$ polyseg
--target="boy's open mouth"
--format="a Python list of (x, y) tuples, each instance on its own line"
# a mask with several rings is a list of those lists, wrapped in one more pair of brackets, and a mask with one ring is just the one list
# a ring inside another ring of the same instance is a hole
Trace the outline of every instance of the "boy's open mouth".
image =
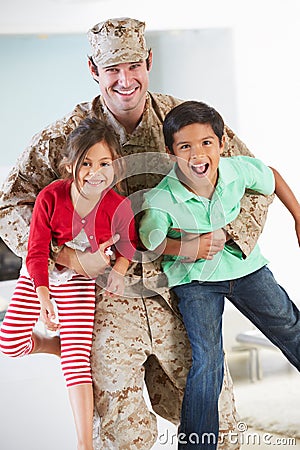
[(191, 165), (192, 170), (198, 175), (202, 175), (202, 176), (206, 174), (208, 170), (209, 166), (209, 163), (200, 163), (202, 164), (197, 164)]

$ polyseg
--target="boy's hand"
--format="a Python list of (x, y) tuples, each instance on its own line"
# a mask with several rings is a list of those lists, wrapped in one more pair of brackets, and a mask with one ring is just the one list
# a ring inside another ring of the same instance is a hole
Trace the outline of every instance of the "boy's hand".
[(106, 288), (105, 288), (108, 293), (109, 296), (118, 295), (120, 296), (123, 295), (125, 287), (125, 282), (124, 275), (122, 275), (113, 269), (112, 269), (109, 274)]
[(298, 244), (300, 248), (300, 221), (297, 221), (296, 219), (295, 224), (295, 228), (298, 241)]

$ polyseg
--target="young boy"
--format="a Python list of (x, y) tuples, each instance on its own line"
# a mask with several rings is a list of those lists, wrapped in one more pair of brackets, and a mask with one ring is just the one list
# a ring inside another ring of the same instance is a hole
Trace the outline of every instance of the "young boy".
[[(217, 445), (218, 429), (218, 401), (223, 375), (222, 316), (225, 296), (274, 343), (294, 366), (300, 369), (300, 312), (282, 288), (276, 282), (267, 266), (267, 262), (257, 245), (248, 257), (244, 258), (240, 250), (229, 241), (221, 252), (212, 258), (209, 253), (211, 234), (236, 218), (240, 210), (240, 202), (246, 188), (266, 195), (275, 192), (292, 214), (299, 230), (300, 206), (294, 195), (279, 174), (255, 158), (243, 156), (220, 158), (224, 145), (224, 122), (218, 112), (201, 102), (189, 101), (177, 106), (167, 114), (163, 127), (166, 149), (176, 161), (174, 168), (154, 189), (145, 194), (144, 208), (145, 212), (140, 228), (140, 238), (147, 249), (165, 254), (162, 265), (170, 286), (178, 297), (179, 305), (192, 347), (193, 361), (187, 380), (182, 410), (179, 438), (179, 448), (215, 449)], [(188, 233), (203, 234), (202, 245), (202, 259), (187, 262), (168, 242), (168, 238), (180, 238)]]

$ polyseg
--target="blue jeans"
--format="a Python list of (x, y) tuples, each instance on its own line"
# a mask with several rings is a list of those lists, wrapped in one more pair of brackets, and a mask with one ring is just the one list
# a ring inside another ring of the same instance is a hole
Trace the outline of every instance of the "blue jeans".
[(247, 276), (233, 280), (216, 282), (202, 282), (194, 281), (188, 284), (178, 286), (173, 288), (178, 298), (180, 311), (184, 321), (192, 348), (192, 366), (188, 375), (182, 408), (181, 421), (178, 438), (179, 442), (178, 449), (216, 449), (218, 436), (218, 401), (223, 379), (222, 315), (224, 307), (224, 298), (228, 298), (237, 308), (241, 312), (275, 344), (295, 367), (300, 371), (300, 313), (283, 288), (278, 285), (270, 270), (266, 266)]

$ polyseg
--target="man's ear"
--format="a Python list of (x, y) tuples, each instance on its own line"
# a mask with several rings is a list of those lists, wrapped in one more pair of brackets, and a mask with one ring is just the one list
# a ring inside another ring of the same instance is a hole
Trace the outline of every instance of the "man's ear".
[(152, 68), (153, 58), (153, 54), (152, 49), (149, 49), (149, 53), (147, 59), (147, 68), (148, 72), (150, 72)]
[(99, 74), (97, 66), (89, 59), (88, 60), (88, 66), (91, 74), (95, 81), (98, 82)]

